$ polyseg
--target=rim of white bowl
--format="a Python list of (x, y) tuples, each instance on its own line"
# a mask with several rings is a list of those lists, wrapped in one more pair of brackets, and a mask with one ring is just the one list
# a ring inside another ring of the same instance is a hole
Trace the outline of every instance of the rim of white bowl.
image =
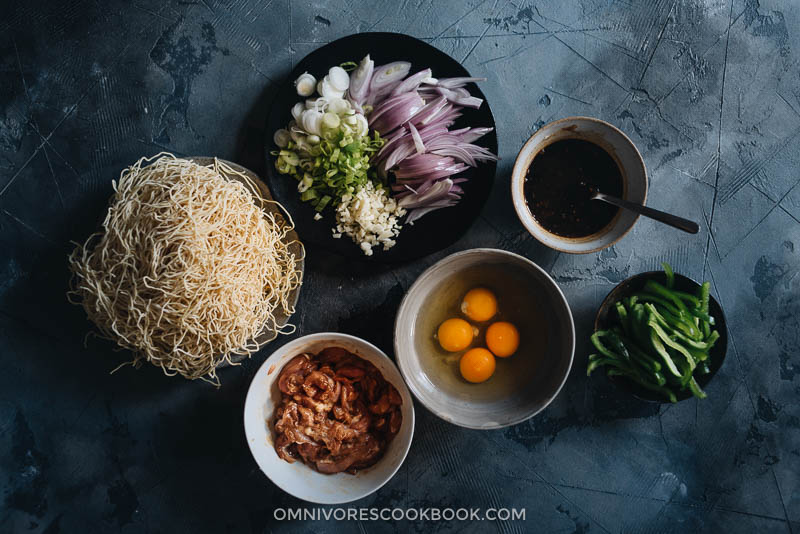
[[(451, 254), (433, 264), (420, 274), (406, 292), (401, 302), (395, 319), (394, 332), (394, 349), (398, 367), (408, 388), (416, 399), (432, 413), (446, 422), (465, 428), (480, 430), (491, 430), (513, 426), (523, 422), (539, 414), (545, 409), (558, 397), (568, 378), (573, 364), (576, 346), (575, 326), (571, 308), (561, 288), (549, 274), (540, 266), (528, 258), (506, 250), (484, 247), (465, 250)], [(409, 371), (405, 368), (404, 360), (400, 356), (400, 351), (397, 340), (400, 327), (400, 321), (408, 303), (409, 296), (419, 285), (424, 277), (443, 263), (458, 257), (475, 254), (488, 254), (486, 253), (510, 257), (524, 262), (532, 266), (543, 274), (556, 290), (561, 300), (566, 309), (569, 320), (570, 348), (569, 362), (566, 370), (557, 388), (544, 405), (529, 414), (517, 419), (502, 424), (484, 425), (472, 425), (454, 420), (427, 403), (415, 387), (414, 381), (408, 378)]]

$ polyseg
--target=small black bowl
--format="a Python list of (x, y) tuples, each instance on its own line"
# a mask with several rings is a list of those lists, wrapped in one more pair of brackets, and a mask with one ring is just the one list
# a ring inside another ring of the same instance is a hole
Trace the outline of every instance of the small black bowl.
[[(618, 284), (606, 297), (600, 306), (595, 319), (594, 330), (604, 330), (616, 324), (616, 313), (613, 309), (616, 302), (633, 294), (641, 291), (648, 280), (653, 280), (662, 284), (666, 285), (666, 274), (662, 271), (649, 271), (632, 276)], [(725, 316), (721, 307), (712, 295), (709, 300), (709, 312), (715, 319), (714, 328), (719, 331), (720, 337), (711, 349), (709, 356), (710, 374), (694, 376), (697, 382), (703, 389), (711, 381), (724, 362), (727, 352), (728, 336)], [(617, 376), (607, 378), (618, 387), (641, 400), (664, 403), (670, 401), (657, 393), (644, 388), (624, 377)], [(674, 289), (694, 294), (701, 285), (687, 276), (675, 273), (674, 278)], [(685, 400), (692, 397), (691, 391), (687, 388), (675, 392), (678, 401)]]

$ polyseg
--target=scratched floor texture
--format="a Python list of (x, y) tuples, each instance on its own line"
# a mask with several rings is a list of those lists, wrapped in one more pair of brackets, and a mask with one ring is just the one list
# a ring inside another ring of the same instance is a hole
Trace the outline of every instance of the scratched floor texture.
[[(302, 2), (297, 0), (26, 2), (4, 1), (0, 13), (0, 245), (0, 532), (592, 532), (800, 532), (800, 4), (791, 0), (482, 1)], [(384, 507), (525, 507), (525, 522), (276, 522), (273, 508), (304, 506), (263, 477), (246, 449), (241, 416), (246, 388), (258, 365), (286, 339), (271, 344), (243, 366), (221, 372), (222, 389), (163, 376), (154, 369), (109, 371), (125, 358), (104, 341), (83, 341), (90, 324), (64, 297), (70, 240), (82, 240), (94, 229), (120, 170), (140, 157), (165, 150), (184, 155), (218, 155), (263, 172), (264, 119), (277, 85), (306, 53), (340, 36), (372, 30), (403, 32), (430, 42), (489, 80), (482, 85), (496, 116), (502, 160), (491, 199), (467, 236), (438, 254), (392, 269), (347, 262), (311, 249), (296, 321), (300, 334), (332, 330), (360, 335), (391, 352), (392, 321), (403, 292), (427, 266), (454, 251), (480, 246), (501, 247), (527, 256), (549, 271), (567, 294), (577, 324), (578, 344), (573, 370), (559, 398), (538, 417), (509, 429), (480, 432), (445, 424), (417, 405), (417, 427), (409, 456), (396, 476), (381, 490), (353, 505)], [(516, 152), (529, 135), (547, 121), (570, 115), (591, 115), (618, 125), (640, 147), (650, 173), (649, 205), (700, 221), (701, 233), (693, 237), (642, 219), (625, 239), (603, 253), (572, 257), (545, 249), (525, 232), (511, 209), (508, 182)], [(708, 388), (709, 400), (661, 406), (624, 398), (601, 376), (585, 377), (587, 338), (595, 308), (613, 285), (633, 273), (656, 268), (663, 259), (695, 279), (709, 279), (728, 316), (731, 339), (726, 365)]]

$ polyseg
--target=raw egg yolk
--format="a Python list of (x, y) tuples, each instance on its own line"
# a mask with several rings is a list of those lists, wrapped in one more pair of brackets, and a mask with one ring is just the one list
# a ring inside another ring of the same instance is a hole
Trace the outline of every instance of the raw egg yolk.
[(486, 342), (488, 347), (495, 356), (502, 357), (508, 357), (515, 353), (519, 345), (519, 333), (516, 327), (512, 323), (502, 321), (491, 324), (486, 331)]
[(497, 310), (497, 300), (494, 294), (486, 288), (475, 288), (466, 293), (461, 305), (461, 311), (469, 318), (477, 322), (483, 322), (488, 320), (496, 314)]
[(473, 328), (467, 321), (459, 318), (452, 318), (443, 322), (439, 327), (437, 333), (438, 340), (442, 348), (449, 352), (457, 352), (465, 349), (471, 344), (474, 335)]
[(464, 379), (473, 383), (478, 383), (486, 381), (494, 373), (496, 365), (494, 357), (490, 351), (484, 348), (475, 348), (468, 351), (461, 357), (460, 364), (460, 371)]

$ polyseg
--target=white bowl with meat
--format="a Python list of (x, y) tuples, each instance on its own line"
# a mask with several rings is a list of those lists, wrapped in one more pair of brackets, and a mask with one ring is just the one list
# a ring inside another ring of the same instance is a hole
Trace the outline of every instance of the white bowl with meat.
[(362, 498), (381, 488), (400, 468), (409, 450), (414, 430), (414, 410), (411, 396), (397, 368), (385, 353), (368, 342), (353, 336), (337, 333), (316, 333), (293, 340), (274, 352), (258, 370), (247, 393), (244, 411), (245, 432), (249, 448), (260, 469), (280, 488), (299, 499), (320, 504), (341, 504)]

